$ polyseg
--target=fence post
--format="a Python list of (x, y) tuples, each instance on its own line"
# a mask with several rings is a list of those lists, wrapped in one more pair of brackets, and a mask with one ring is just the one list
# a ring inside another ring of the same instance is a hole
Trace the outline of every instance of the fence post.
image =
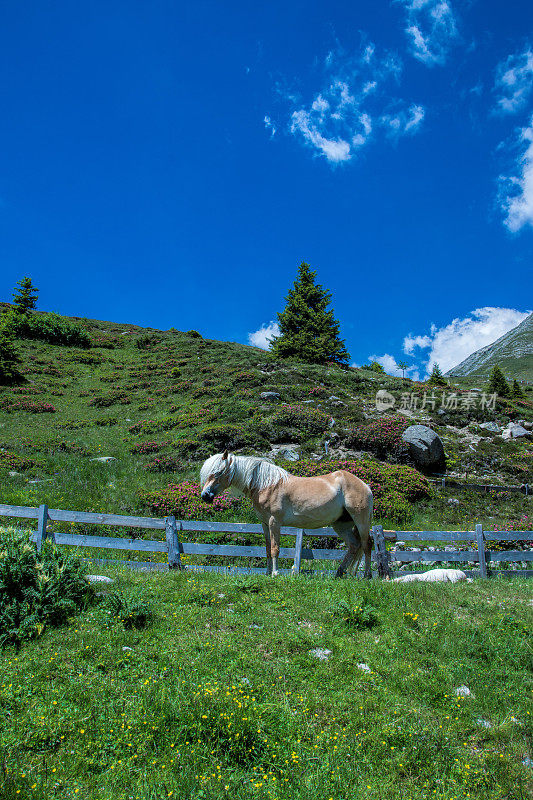
[(304, 529), (299, 529), (296, 535), (295, 550), (294, 563), (292, 569), (292, 575), (299, 574), (300, 569), (303, 541)]
[[(168, 550), (168, 557), (169, 569), (183, 569), (180, 556), (180, 548), (178, 534), (178, 530), (175, 517), (172, 515), (165, 518), (165, 522), (166, 538)], [(180, 522), (180, 530), (183, 528)]]
[(48, 507), (45, 503), (39, 506), (38, 515), (38, 525), (36, 539), (36, 543), (37, 551), (40, 553), (42, 549), (42, 545), (47, 535), (46, 526), (47, 528), (48, 512)]
[(376, 550), (378, 571), (379, 576), (388, 580), (392, 577), (392, 573), (389, 562), (389, 556), (386, 547), (383, 529), (381, 525), (372, 526), (372, 533)]
[(483, 531), (483, 527), (481, 523), (477, 523), (475, 527), (476, 536), (477, 540), (479, 561), (480, 568), (481, 578), (488, 578), (487, 572), (486, 557), (484, 539)]

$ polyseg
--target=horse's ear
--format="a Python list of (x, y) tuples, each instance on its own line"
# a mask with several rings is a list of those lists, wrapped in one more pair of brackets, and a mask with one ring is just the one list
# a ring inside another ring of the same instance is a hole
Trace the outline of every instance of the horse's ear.
[(225, 460), (229, 459), (228, 458), (228, 450), (226, 449), (221, 457)]

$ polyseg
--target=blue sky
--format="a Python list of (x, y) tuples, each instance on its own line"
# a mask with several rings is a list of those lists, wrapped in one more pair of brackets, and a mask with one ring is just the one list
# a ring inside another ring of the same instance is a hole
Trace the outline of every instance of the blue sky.
[(210, 338), (264, 344), (302, 260), (308, 261), (333, 296), (333, 305), (354, 364), (377, 356), (390, 372), (402, 358), (421, 376), (436, 359), (445, 370), (521, 321), (532, 307), (533, 221), (533, 3), (525, 0), (374, 0), (370, 2), (162, 2), (46, 2), (23, 4), (7, 0), (2, 4), (0, 34), (0, 219), (1, 299), (9, 299), (15, 282), (28, 273), (40, 289), (40, 309), (162, 328), (197, 329)]

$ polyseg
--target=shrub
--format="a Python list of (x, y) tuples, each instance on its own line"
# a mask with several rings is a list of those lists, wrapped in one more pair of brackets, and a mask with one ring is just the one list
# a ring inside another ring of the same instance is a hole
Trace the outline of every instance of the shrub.
[(25, 411), (31, 413), (55, 413), (56, 411), (55, 407), (48, 403), (40, 402), (33, 402), (29, 400), (19, 400), (15, 401), (5, 398), (0, 403), (0, 409), (9, 412)]
[(14, 453), (4, 450), (0, 450), (0, 468), (1, 468), (19, 471), (24, 471), (30, 469), (36, 465), (36, 462), (32, 459), (25, 458)]
[(13, 333), (7, 330), (3, 324), (0, 328), (0, 385), (10, 385), (20, 381), (21, 376), (16, 366), (20, 363), (20, 357), (15, 347)]
[(29, 544), (26, 537), (8, 533), (0, 541), (0, 646), (12, 644), (18, 647), (22, 641), (40, 636), (47, 626), (57, 626), (84, 608), (93, 596), (93, 590), (86, 580), (84, 564), (76, 557), (60, 551), (49, 542), (45, 542), (42, 552), (38, 554), (34, 545)]
[(186, 332), (186, 335), (192, 338), (202, 338), (201, 334), (198, 331), (194, 330), (190, 330)]
[(125, 594), (121, 591), (116, 590), (110, 593), (106, 599), (105, 604), (115, 619), (120, 620), (126, 629), (133, 628), (140, 629), (146, 627), (153, 619), (153, 611), (150, 603), (142, 597), (138, 597), (132, 594)]
[(238, 424), (220, 423), (218, 424), (210, 425), (203, 428), (198, 435), (199, 440), (219, 450), (227, 448), (231, 450), (248, 445), (258, 447), (262, 446), (265, 442), (262, 436), (257, 431)]
[(179, 471), (184, 466), (182, 461), (171, 456), (163, 456), (155, 459), (147, 464), (145, 468), (151, 472), (170, 472)]
[[(118, 419), (113, 417), (101, 417), (94, 421), (94, 425), (99, 427), (108, 426), (113, 426), (119, 423)], [(91, 423), (86, 422), (80, 427), (83, 427)], [(68, 427), (72, 427), (71, 423)]]
[(224, 492), (216, 497), (212, 504), (205, 503), (200, 496), (200, 485), (192, 481), (185, 481), (179, 484), (171, 484), (161, 490), (143, 492), (139, 493), (139, 501), (142, 506), (148, 508), (154, 513), (161, 517), (172, 515), (179, 519), (207, 520), (216, 517), (222, 512), (230, 510), (236, 512), (245, 507), (245, 501), (241, 498), (233, 497)]
[(345, 441), (348, 446), (371, 451), (383, 456), (388, 453), (398, 454), (404, 447), (402, 440), (402, 435), (409, 425), (409, 421), (402, 417), (383, 417), (355, 426), (347, 435)]
[(84, 329), (56, 313), (32, 314), (21, 314), (11, 313), (9, 317), (8, 326), (16, 338), (40, 340), (56, 345), (90, 347), (90, 337)]
[(290, 406), (283, 406), (276, 410), (271, 419), (272, 423), (277, 426), (283, 426), (285, 425), (293, 427), (300, 431), (309, 435), (315, 435), (323, 433), (330, 425), (331, 417), (327, 414), (317, 409), (299, 405), (294, 405)]
[(165, 442), (152, 442), (142, 442), (132, 446), (130, 449), (130, 453), (135, 454), (148, 454), (158, 452), (163, 449), (171, 443), (167, 441)]
[(143, 420), (133, 424), (128, 429), (128, 433), (135, 434), (144, 433), (146, 434), (169, 430), (177, 426), (177, 422), (175, 418), (167, 417), (161, 420)]
[(130, 404), (132, 399), (122, 390), (118, 390), (106, 395), (102, 395), (95, 397), (89, 401), (88, 405), (100, 408), (108, 407), (117, 404)]

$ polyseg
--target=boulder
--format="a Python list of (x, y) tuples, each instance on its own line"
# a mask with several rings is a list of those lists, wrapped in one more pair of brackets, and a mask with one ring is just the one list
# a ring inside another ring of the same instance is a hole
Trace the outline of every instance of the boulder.
[(455, 569), (434, 569), (424, 573), (408, 575), (393, 579), (393, 582), (405, 582), (405, 583), (418, 581), (425, 582), (449, 582), (454, 583), (468, 579), (466, 575), (463, 571)]
[(500, 427), (496, 422), (491, 421), (487, 422), (486, 422), (479, 425), (480, 428), (492, 433), (499, 433), (500, 431)]
[(291, 461), (296, 461), (300, 459), (300, 455), (299, 450), (301, 449), (299, 445), (289, 444), (281, 444), (273, 447), (268, 457), (272, 459), (278, 458), (276, 459)]
[(409, 453), (416, 466), (422, 469), (432, 471), (445, 469), (445, 458), (444, 449), (440, 438), (437, 433), (427, 426), (421, 425), (414, 425), (407, 428), (402, 436), (402, 440), (409, 448)]
[(260, 398), (268, 401), (273, 402), (277, 401), (281, 399), (281, 395), (277, 392), (271, 391), (265, 391), (260, 394)]
[(507, 430), (509, 430), (511, 435), (510, 438), (533, 438), (532, 432), (527, 430), (521, 425), (514, 423), (510, 423)]

